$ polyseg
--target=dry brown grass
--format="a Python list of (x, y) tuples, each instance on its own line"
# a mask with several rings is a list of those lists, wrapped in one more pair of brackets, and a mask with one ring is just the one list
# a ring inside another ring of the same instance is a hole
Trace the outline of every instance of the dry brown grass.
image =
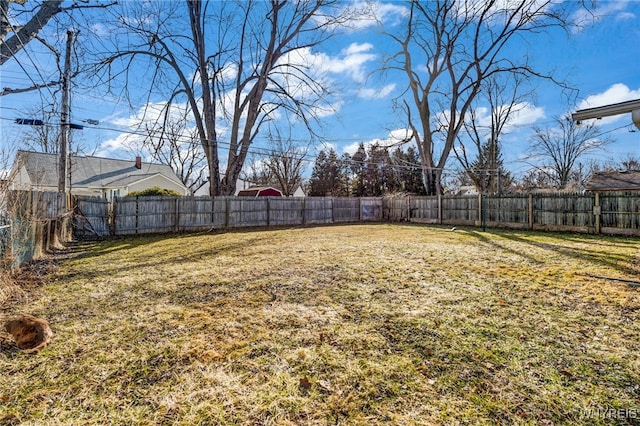
[(640, 276), (640, 239), (495, 231), (461, 230), (405, 225), (376, 224), (192, 235), (154, 236), (113, 240), (84, 246), (47, 276), (46, 284), (15, 309), (47, 318), (55, 332), (53, 343), (36, 357), (5, 349), (0, 354), (0, 424), (294, 424), (501, 424), (634, 424), (640, 416), (640, 290), (621, 282), (596, 278), (592, 275), (635, 280)]

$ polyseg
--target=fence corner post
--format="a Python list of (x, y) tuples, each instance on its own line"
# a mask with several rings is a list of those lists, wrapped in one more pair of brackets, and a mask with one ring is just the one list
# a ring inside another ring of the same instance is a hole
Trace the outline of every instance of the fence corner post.
[(601, 213), (600, 195), (599, 193), (595, 193), (595, 198), (594, 202), (593, 213), (595, 217), (595, 231), (596, 235), (601, 233), (601, 217), (602, 211)]

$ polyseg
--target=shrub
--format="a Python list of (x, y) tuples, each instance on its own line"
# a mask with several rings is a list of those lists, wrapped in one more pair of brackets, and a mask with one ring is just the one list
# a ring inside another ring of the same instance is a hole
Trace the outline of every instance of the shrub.
[(164, 188), (161, 188), (156, 186), (156, 187), (147, 188), (146, 190), (132, 192), (127, 195), (128, 197), (143, 196), (180, 196), (181, 194), (176, 191)]

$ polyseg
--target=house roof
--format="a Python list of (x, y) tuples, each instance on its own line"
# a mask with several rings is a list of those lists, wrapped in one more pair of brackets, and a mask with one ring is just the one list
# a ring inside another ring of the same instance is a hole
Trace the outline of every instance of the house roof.
[(271, 187), (265, 186), (260, 187), (253, 187), (239, 191), (237, 195), (240, 196), (249, 196), (247, 197), (258, 196), (264, 192), (268, 194), (273, 193), (271, 194), (278, 193), (281, 197), (283, 192), (278, 189)]
[(610, 171), (608, 172), (597, 172), (593, 174), (586, 185), (585, 190), (594, 192), (601, 191), (640, 191), (640, 171)]
[[(125, 160), (113, 159), (90, 156), (70, 156), (71, 186), (77, 188), (117, 188), (127, 186), (155, 175), (160, 175), (179, 185), (183, 185), (171, 168), (167, 165), (148, 163), (142, 163), (141, 169), (137, 168), (135, 160)], [(28, 151), (18, 151), (16, 158), (16, 164), (24, 165), (32, 183), (44, 186), (58, 186), (58, 155)]]

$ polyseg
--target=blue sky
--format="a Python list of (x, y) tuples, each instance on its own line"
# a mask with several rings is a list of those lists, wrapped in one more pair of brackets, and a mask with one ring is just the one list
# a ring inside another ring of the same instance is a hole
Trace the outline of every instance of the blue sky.
[[(578, 91), (569, 94), (550, 82), (540, 81), (536, 83), (533, 96), (512, 124), (502, 140), (503, 155), (507, 167), (519, 176), (532, 166), (524, 160), (534, 127), (553, 127), (553, 118), (579, 108), (591, 107), (640, 98), (640, 1), (601, 1), (593, 15), (586, 15), (577, 9), (573, 19), (583, 24), (569, 34), (556, 30), (511, 47), (509, 55), (528, 55), (538, 68), (566, 81)], [(314, 146), (315, 151), (331, 146), (339, 152), (354, 152), (358, 144), (393, 140), (392, 135), (403, 134), (406, 124), (400, 112), (393, 108), (393, 99), (399, 96), (406, 84), (402, 75), (395, 73), (378, 73), (382, 60), (392, 54), (396, 48), (373, 21), (360, 21), (355, 27), (338, 35), (328, 43), (304, 53), (328, 79), (336, 94), (332, 104), (335, 111), (323, 115), (321, 132), (325, 142)], [(130, 108), (125, 99), (112, 95), (98, 87), (93, 89), (74, 90), (72, 94), (72, 122), (86, 125), (85, 129), (74, 134), (74, 144), (82, 146), (84, 153), (117, 158), (131, 158), (136, 154), (134, 128), (136, 111), (144, 107), (141, 103)], [(0, 69), (1, 87), (18, 87), (49, 79), (56, 73), (54, 64), (43, 49), (32, 43), (16, 58), (21, 62), (10, 61)], [(26, 129), (12, 122), (60, 95), (51, 90), (0, 97), (1, 140), (4, 145), (22, 139)], [(602, 130), (616, 142), (592, 157), (602, 161), (615, 162), (628, 155), (640, 156), (640, 132), (632, 124), (630, 114), (598, 120)], [(376, 2), (375, 5), (386, 31), (393, 31), (405, 16), (406, 10), (400, 2)], [(269, 146), (265, 138), (259, 136), (255, 148)], [(85, 120), (98, 120), (100, 124), (96, 126), (87, 124)], [(165, 100), (156, 96), (153, 101), (161, 102)], [(312, 149), (310, 159), (316, 153)]]

